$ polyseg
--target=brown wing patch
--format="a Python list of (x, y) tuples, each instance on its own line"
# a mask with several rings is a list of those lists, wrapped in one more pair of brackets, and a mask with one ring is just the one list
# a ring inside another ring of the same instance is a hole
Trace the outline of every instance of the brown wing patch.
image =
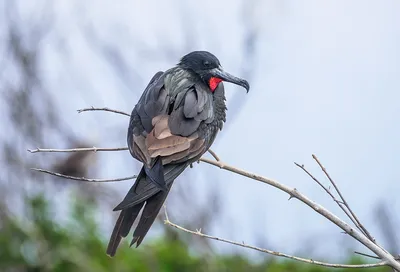
[(134, 136), (133, 139), (133, 152), (137, 157), (139, 160), (146, 164), (150, 164), (151, 160), (150, 154), (149, 153), (146, 147), (145, 138), (145, 137), (141, 135), (139, 136)]
[(204, 143), (204, 139), (195, 139), (190, 143), (190, 147), (187, 149), (178, 153), (173, 154), (167, 157), (163, 158), (163, 164), (166, 164), (172, 162), (177, 162), (184, 159), (187, 160), (195, 157), (201, 153), (202, 153), (205, 148)]
[(163, 164), (167, 164), (171, 162), (176, 162), (191, 159), (205, 152), (206, 145), (204, 145), (205, 141), (204, 139), (199, 139), (196, 133), (193, 134), (188, 137), (184, 137), (172, 134), (168, 126), (168, 115), (160, 115), (153, 118), (152, 122), (153, 128), (150, 133), (148, 133), (146, 137), (142, 135), (136, 136), (133, 137), (133, 153), (137, 159), (150, 166), (153, 159), (161, 155)]
[(190, 144), (188, 139), (183, 137), (173, 135), (166, 138), (159, 139), (154, 135), (154, 131), (151, 131), (146, 139), (146, 145), (150, 153), (155, 152), (158, 150), (162, 150), (163, 149), (176, 147), (177, 149), (184, 148), (181, 151), (190, 147)]
[(153, 123), (154, 131), (154, 136), (158, 139), (163, 139), (172, 136), (171, 132), (168, 126), (168, 116), (166, 115), (162, 115), (154, 117), (152, 123)]
[(148, 152), (150, 158), (154, 158), (161, 155), (164, 164), (174, 161), (180, 160), (186, 157), (191, 158), (192, 154), (198, 154), (199, 149), (204, 145), (204, 139), (199, 139), (196, 133), (188, 137), (184, 137), (172, 134), (168, 125), (168, 115), (161, 115), (153, 118), (152, 122), (153, 126), (153, 130), (148, 134), (145, 140), (145, 148)]

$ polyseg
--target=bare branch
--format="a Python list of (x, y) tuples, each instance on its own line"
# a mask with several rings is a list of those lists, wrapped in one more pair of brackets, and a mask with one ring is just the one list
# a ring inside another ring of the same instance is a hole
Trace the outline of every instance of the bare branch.
[[(26, 150), (31, 153), (46, 152), (57, 152), (61, 153), (66, 152), (86, 152), (91, 151), (95, 152), (102, 151), (124, 151), (129, 149), (127, 147), (115, 148), (104, 148), (92, 147), (90, 148), (82, 148), (62, 149), (41, 149), (43, 148), (30, 149)], [(214, 157), (216, 161), (220, 161), (219, 157), (217, 156), (215, 152), (209, 149), (208, 152)]]
[(302, 194), (295, 188), (291, 188), (278, 182), (274, 180), (251, 173), (244, 171), (244, 170), (227, 165), (221, 162), (217, 162), (206, 158), (201, 158), (200, 161), (216, 166), (220, 168), (261, 182), (265, 183), (274, 187), (289, 194), (291, 198), (296, 198), (302, 202), (307, 205), (339, 227), (348, 234), (368, 248), (384, 260), (394, 268), (400, 271), (400, 263), (397, 262), (394, 257), (379, 246), (375, 243), (370, 240), (361, 233), (352, 227), (332, 213), (320, 205), (316, 203), (310, 199), (306, 196)]
[[(325, 190), (325, 191), (338, 205), (342, 210), (354, 224), (357, 228), (358, 227), (358, 223), (357, 222), (347, 209), (347, 208), (344, 204), (344, 202), (337, 199), (336, 198), (329, 189), (325, 186), (314, 176), (306, 169), (304, 165), (301, 165), (295, 162), (294, 164), (300, 168), (311, 178), (321, 187)], [(366, 236), (366, 233), (360, 228), (359, 227), (360, 231), (362, 231)]]
[(334, 201), (338, 203), (343, 203), (339, 201), (338, 201), (328, 188), (327, 188), (315, 177), (306, 169), (304, 165), (301, 165), (295, 162), (294, 163), (295, 165), (300, 168), (321, 187), (331, 196)]
[(127, 147), (117, 148), (105, 148), (92, 147), (88, 148), (82, 148), (64, 149), (41, 149), (43, 148), (30, 149), (26, 150), (31, 153), (46, 152), (80, 152), (91, 151), (95, 152), (102, 151), (124, 151), (129, 149)]
[(165, 215), (166, 219), (164, 223), (177, 229), (188, 233), (202, 237), (234, 245), (255, 250), (261, 252), (276, 256), (290, 259), (306, 263), (313, 264), (326, 267), (341, 268), (369, 268), (374, 267), (385, 266), (387, 262), (382, 262), (371, 264), (349, 265), (343, 264), (339, 264), (327, 263), (299, 257), (290, 255), (283, 253), (245, 244), (244, 242), (238, 242), (229, 240), (222, 238), (201, 233), (201, 230), (197, 230), (195, 231), (189, 230), (170, 221), (168, 216), (166, 207), (164, 205), (165, 211)]
[(78, 113), (80, 113), (88, 111), (104, 111), (111, 112), (123, 115), (130, 117), (130, 114), (127, 113), (122, 111), (111, 109), (106, 107), (102, 108), (96, 108), (92, 106), (91, 108), (86, 108), (77, 110)]
[(372, 255), (364, 253), (358, 251), (354, 251), (354, 253), (359, 255), (375, 259), (380, 259), (379, 257)]
[(216, 161), (220, 161), (220, 159), (215, 152), (210, 149), (207, 151), (213, 156)]
[(313, 154), (312, 156), (313, 158), (317, 163), (320, 167), (323, 172), (324, 172), (326, 176), (334, 187), (341, 199), (344, 204), (354, 219), (355, 220), (355, 224), (368, 238), (370, 240), (375, 243), (375, 240), (365, 227), (362, 225), (358, 218), (352, 210), (343, 196), (341, 192), (334, 181), (330, 176), (326, 169), (325, 168), (316, 156), (316, 155)]
[(111, 179), (94, 179), (81, 177), (77, 177), (65, 175), (58, 173), (50, 171), (43, 169), (35, 168), (31, 168), (31, 170), (32, 170), (48, 174), (62, 178), (74, 180), (90, 182), (113, 182), (129, 180), (134, 179), (137, 177), (136, 175), (127, 177)]

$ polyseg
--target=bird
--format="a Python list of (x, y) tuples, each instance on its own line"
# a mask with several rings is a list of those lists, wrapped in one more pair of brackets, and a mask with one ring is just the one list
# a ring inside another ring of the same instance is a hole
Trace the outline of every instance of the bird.
[(165, 71), (159, 71), (151, 79), (131, 113), (127, 136), (128, 148), (131, 156), (143, 164), (141, 169), (134, 183), (122, 201), (112, 210), (120, 212), (109, 241), (106, 253), (111, 257), (115, 256), (121, 240), (128, 235), (141, 210), (141, 216), (133, 233), (133, 237), (130, 244), (131, 248), (136, 242), (136, 249), (140, 245), (154, 222), (176, 178), (192, 163), (198, 161), (201, 157), (210, 147), (226, 121), (226, 105), (225, 91), (223, 82), (229, 82), (242, 87), (248, 92), (250, 88), (249, 82), (224, 71), (217, 57), (208, 51), (192, 51), (182, 57), (175, 66)]

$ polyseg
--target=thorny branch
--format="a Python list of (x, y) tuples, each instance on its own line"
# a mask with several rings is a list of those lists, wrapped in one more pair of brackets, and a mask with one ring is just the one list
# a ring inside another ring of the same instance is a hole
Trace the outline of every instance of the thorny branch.
[(108, 179), (97, 179), (81, 177), (77, 177), (65, 175), (51, 171), (43, 169), (35, 168), (31, 168), (31, 170), (40, 172), (63, 178), (68, 179), (81, 181), (92, 182), (113, 182), (129, 180), (133, 179), (137, 177), (136, 175), (131, 176), (122, 178)]
[(30, 149), (26, 150), (31, 153), (44, 152), (74, 152), (91, 151), (95, 152), (100, 151), (124, 151), (129, 149), (127, 147), (117, 148), (101, 148), (93, 147), (89, 147), (87, 148), (82, 148), (64, 149), (41, 149), (43, 148)]
[[(265, 183), (289, 194), (290, 198), (295, 198), (302, 202), (323, 216), (343, 230), (346, 233), (351, 236), (373, 252), (383, 261), (373, 265), (377, 266), (388, 265), (400, 272), (400, 264), (392, 255), (382, 248), (362, 230), (358, 231), (341, 219), (317, 203), (313, 201), (303, 194), (299, 192), (296, 188), (291, 188), (274, 180), (252, 173), (243, 170), (226, 164), (220, 161), (217, 155), (210, 152), (216, 160), (216, 161), (202, 157), (199, 161), (206, 163), (251, 179)], [(187, 232), (207, 238), (217, 240), (228, 243), (257, 250), (278, 256), (289, 258), (289, 255), (246, 245), (242, 243), (235, 242), (203, 234), (199, 231), (196, 232), (188, 230), (170, 222), (167, 218), (170, 225)], [(103, 151), (120, 151), (127, 150), (127, 147), (117, 148), (101, 148), (94, 147), (90, 148), (60, 149), (39, 149), (27, 150), (32, 153), (43, 152), (56, 152)], [(321, 182), (316, 182), (332, 197), (339, 206), (344, 205), (348, 208), (354, 219), (358, 223), (357, 228), (361, 228), (359, 221), (352, 211), (340, 192), (337, 192), (343, 201), (337, 200)], [(119, 111), (106, 108), (93, 108), (79, 110), (86, 111), (103, 110), (129, 116), (129, 114)], [(312, 156), (314, 158), (328, 177), (337, 191), (339, 190), (336, 185), (327, 173), (324, 167), (319, 162), (315, 155)], [(299, 257), (291, 256), (295, 260), (308, 262), (320, 265), (324, 263), (305, 259)], [(333, 267), (349, 267), (347, 266), (335, 266), (335, 264), (327, 264)], [(363, 267), (373, 267), (368, 265)], [(301, 169), (305, 168), (298, 165)]]
[(78, 113), (80, 113), (88, 111), (104, 111), (111, 112), (123, 115), (130, 116), (130, 114), (117, 110), (106, 108), (108, 107), (100, 108), (96, 108), (92, 106), (91, 108), (86, 108), (77, 110)]
[[(370, 254), (368, 254), (361, 252), (357, 251), (354, 251), (354, 253), (359, 255), (375, 259), (379, 259), (381, 258)], [(398, 255), (394, 258), (398, 261), (400, 261), (400, 255)]]
[(380, 259), (380, 258), (373, 255), (368, 254), (357, 251), (354, 251), (354, 253), (362, 256), (371, 258), (376, 259)]
[(166, 206), (165, 209), (165, 215), (166, 219), (165, 219), (164, 223), (177, 229), (191, 234), (210, 239), (238, 246), (255, 250), (261, 252), (276, 256), (290, 259), (306, 263), (313, 264), (326, 267), (341, 268), (369, 268), (374, 267), (385, 266), (387, 262), (381, 262), (370, 264), (351, 265), (341, 264), (336, 264), (317, 261), (310, 259), (303, 258), (283, 253), (254, 246), (249, 245), (242, 242), (238, 242), (218, 237), (205, 234), (200, 231), (202, 230), (197, 230), (195, 231), (189, 230), (170, 221), (168, 216)]
[(334, 187), (335, 189), (342, 201), (344, 206), (345, 206), (352, 216), (355, 222), (354, 222), (358, 229), (362, 231), (371, 241), (375, 243), (375, 240), (365, 227), (363, 226), (355, 214), (352, 210), (343, 196), (341, 192), (334, 181), (330, 176), (326, 169), (318, 159), (315, 155), (312, 155), (313, 159), (317, 162), (321, 169)]
[[(327, 194), (333, 199), (347, 216), (354, 224), (361, 231), (369, 238), (363, 230), (364, 229), (359, 227), (359, 223), (356, 221), (354, 217), (348, 209), (348, 204), (346, 207), (346, 204), (342, 201), (337, 199), (329, 189), (325, 186), (313, 175), (305, 168), (305, 166), (295, 162), (294, 164), (301, 169), (311, 178), (321, 187), (322, 187)], [(369, 239), (374, 242), (376, 241), (374, 240)]]

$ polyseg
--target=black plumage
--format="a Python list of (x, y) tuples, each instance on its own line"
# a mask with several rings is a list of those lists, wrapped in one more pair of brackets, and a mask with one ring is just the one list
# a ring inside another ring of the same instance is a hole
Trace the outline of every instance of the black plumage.
[(219, 61), (214, 55), (205, 51), (194, 51), (184, 56), (176, 66), (166, 71), (156, 73), (150, 81), (132, 112), (128, 130), (127, 140), (130, 153), (136, 159), (144, 164), (135, 182), (121, 203), (113, 211), (121, 210), (120, 214), (113, 231), (107, 250), (107, 255), (114, 256), (121, 239), (127, 236), (142, 207), (143, 209), (139, 222), (133, 234), (131, 245), (139, 246), (153, 223), (163, 204), (175, 179), (192, 163), (198, 160), (210, 147), (226, 119), (226, 111), (223, 81), (228, 81), (241, 86), (249, 90), (249, 85), (247, 81), (233, 76), (223, 71)]

